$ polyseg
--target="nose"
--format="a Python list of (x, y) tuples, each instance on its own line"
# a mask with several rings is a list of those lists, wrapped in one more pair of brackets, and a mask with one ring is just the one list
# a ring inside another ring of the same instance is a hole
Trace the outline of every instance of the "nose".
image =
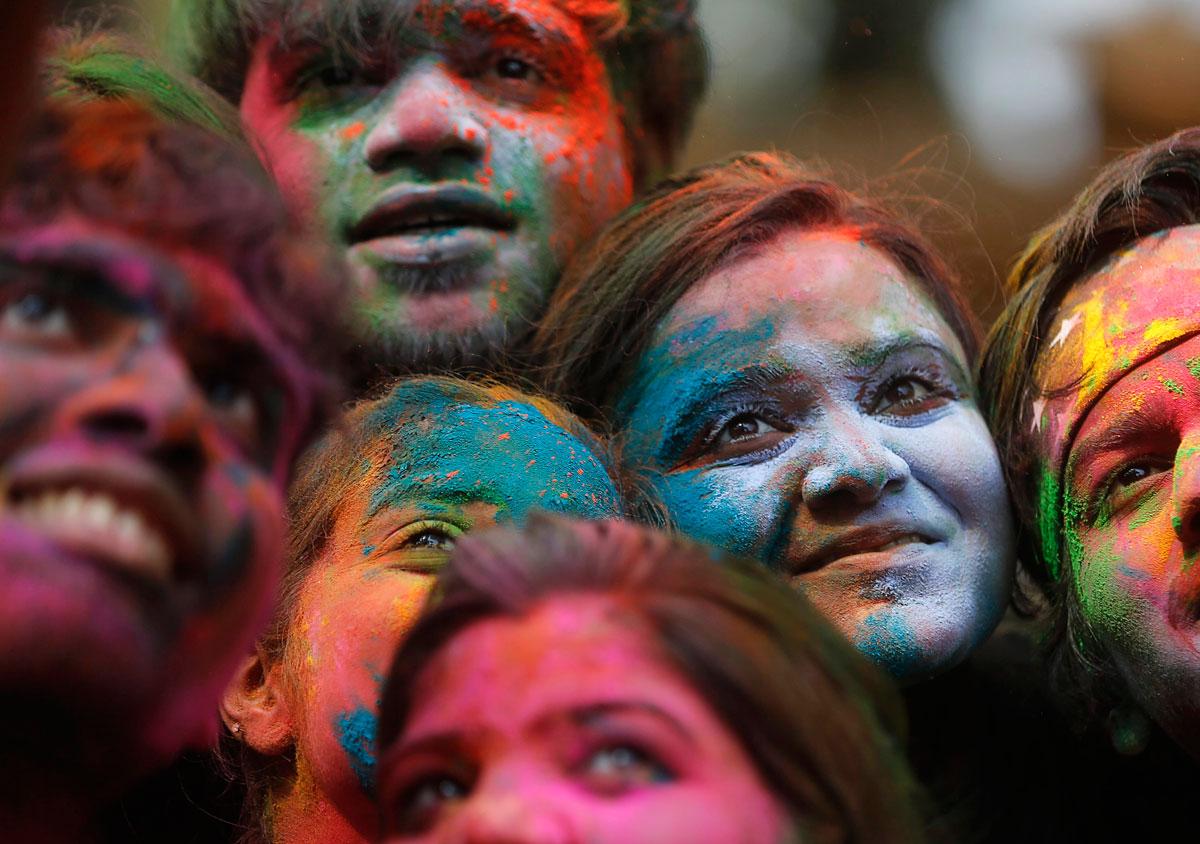
[(189, 368), (176, 350), (162, 339), (130, 350), (118, 364), (110, 377), (91, 381), (65, 404), (59, 418), (62, 427), (92, 443), (128, 449), (160, 461), (167, 469), (177, 472), (194, 472), (202, 463), (201, 423), (203, 416), (203, 401)]
[(387, 97), (383, 110), (369, 130), (364, 143), (364, 154), (369, 167), (378, 173), (407, 166), (432, 172), (428, 175), (441, 176), (439, 170), (459, 164), (475, 164), (484, 160), (490, 140), (486, 126), (476, 116), (471, 106), (470, 94), (440, 58), (430, 58), (417, 63), (397, 78), (382, 96)]
[(912, 476), (907, 462), (884, 443), (880, 424), (871, 420), (859, 419), (854, 412), (830, 415), (820, 448), (806, 457), (807, 469), (802, 469), (801, 496), (809, 510), (858, 509), (875, 503), (888, 492), (902, 488)]
[(502, 792), (477, 793), (458, 812), (459, 834), (452, 839), (463, 844), (578, 844), (578, 837), (574, 835), (569, 820), (548, 801), (514, 791), (506, 790)]
[(1200, 434), (1183, 439), (1176, 454), (1173, 479), (1173, 499), (1174, 505), (1173, 522), (1176, 533), (1185, 548), (1195, 548), (1200, 546)]

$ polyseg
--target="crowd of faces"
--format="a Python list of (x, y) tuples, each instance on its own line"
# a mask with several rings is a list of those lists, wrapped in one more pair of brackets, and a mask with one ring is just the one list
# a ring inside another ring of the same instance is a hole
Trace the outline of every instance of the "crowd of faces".
[(705, 77), (693, 6), (682, 0), (364, 0), (335, 4), (266, 0), (184, 0), (175, 8), (179, 63), (200, 78), (148, 75), (142, 47), (75, 32), (47, 41), (41, 101), (0, 149), (14, 151), (0, 200), (0, 684), (15, 716), (0, 733), (0, 763), (24, 781), (0, 817), (20, 840), (85, 840), (93, 814), (187, 748), (216, 752), (240, 788), (244, 842), (743, 842), (924, 841), (919, 813), (937, 814), (912, 785), (897, 694), (958, 671), (1018, 606), (1045, 647), (1041, 668), (1072, 722), (1135, 754), (1155, 737), (1200, 755), (1200, 567), (1200, 135), (1187, 132), (1119, 159), (1031, 243), (1010, 277), (1011, 303), (984, 340), (954, 272), (920, 231), (887, 205), (783, 154), (748, 154), (654, 183), (670, 169)]

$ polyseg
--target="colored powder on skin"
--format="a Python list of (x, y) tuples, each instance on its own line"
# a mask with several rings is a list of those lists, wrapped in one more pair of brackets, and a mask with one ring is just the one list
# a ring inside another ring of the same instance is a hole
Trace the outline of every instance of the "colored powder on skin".
[(1135, 516), (1129, 521), (1129, 530), (1134, 531), (1148, 523), (1161, 513), (1163, 505), (1162, 499), (1156, 493), (1152, 492), (1137, 502)]
[(895, 676), (907, 676), (924, 661), (924, 656), (913, 631), (899, 612), (891, 611), (880, 611), (867, 616), (859, 626), (855, 639), (858, 650), (875, 663), (886, 667)]
[(1082, 521), (1087, 508), (1084, 501), (1067, 490), (1063, 497), (1063, 531), (1067, 548), (1068, 558), (1072, 566), (1072, 571), (1077, 581), (1081, 570), (1085, 554), (1084, 544), (1079, 534), (1078, 526)]
[(1178, 396), (1184, 396), (1184, 388), (1172, 379), (1164, 379), (1162, 383), (1167, 390), (1171, 393)]
[(1041, 482), (1038, 487), (1039, 499), (1037, 513), (1037, 525), (1046, 564), (1052, 579), (1057, 579), (1059, 575), (1059, 557), (1060, 553), (1058, 537), (1060, 512), (1056, 509), (1059, 492), (1059, 481), (1055, 471), (1043, 466)]
[(1194, 357), (1185, 362), (1189, 373), (1194, 377), (1200, 379), (1200, 357)]
[(340, 744), (349, 761), (351, 768), (365, 793), (369, 796), (374, 795), (374, 774), (376, 761), (374, 749), (377, 731), (377, 718), (372, 712), (361, 706), (354, 710), (343, 713), (335, 720), (334, 729)]

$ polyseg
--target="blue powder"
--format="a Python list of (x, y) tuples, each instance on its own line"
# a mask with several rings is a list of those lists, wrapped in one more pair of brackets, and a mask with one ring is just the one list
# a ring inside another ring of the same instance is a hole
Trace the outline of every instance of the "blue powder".
[(365, 794), (372, 798), (374, 794), (374, 776), (376, 764), (375, 745), (377, 730), (377, 718), (373, 713), (361, 706), (352, 711), (342, 713), (335, 720), (334, 727), (339, 743), (349, 760), (351, 768)]

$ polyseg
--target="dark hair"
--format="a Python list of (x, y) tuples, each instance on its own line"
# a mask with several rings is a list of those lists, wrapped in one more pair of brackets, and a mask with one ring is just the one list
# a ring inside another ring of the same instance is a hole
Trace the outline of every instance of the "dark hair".
[(1200, 129), (1188, 129), (1110, 162), (1061, 216), (1035, 234), (1006, 280), (1011, 301), (988, 335), (980, 366), (981, 395), (1020, 524), (1019, 556), (1026, 603), (1047, 602), (1051, 626), (1047, 646), (1053, 685), (1071, 707), (1093, 715), (1093, 723), (1129, 697), (1116, 668), (1071, 599), (1073, 585), (1069, 576), (1054, 577), (1053, 571), (1069, 572), (1072, 568), (1045, 559), (1038, 539), (1037, 444), (1022, 413), (1032, 392), (1044, 388), (1035, 381), (1036, 363), (1052, 333), (1050, 326), (1067, 291), (1093, 273), (1116, 252), (1148, 236), (1172, 228), (1200, 223)]
[(327, 252), (292, 221), (273, 183), (246, 145), (219, 128), (219, 112), (205, 110), (206, 97), (185, 80), (148, 66), (145, 56), (123, 52), (115, 39), (97, 37), (65, 43), (47, 61), (42, 78), (51, 92), (33, 125), (0, 202), (0, 226), (47, 222), (70, 212), (156, 245), (190, 249), (222, 264), (240, 283), (278, 336), (306, 363), (311, 387), (318, 401), (308, 437), (315, 433), (340, 392), (335, 377), (340, 352), (348, 345), (336, 321), (330, 320), (344, 285)]
[(657, 644), (660, 656), (695, 688), (742, 745), (767, 784), (792, 817), (804, 841), (905, 842), (920, 840), (915, 787), (897, 745), (905, 726), (900, 700), (892, 685), (801, 597), (754, 562), (721, 556), (697, 544), (625, 522), (579, 522), (539, 514), (522, 531), (499, 529), (470, 536), (457, 545), (425, 612), (399, 650), (385, 687), (379, 727), (379, 755), (402, 734), (421, 672), (447, 643), (473, 624), (492, 617), (521, 617), (556, 595), (584, 592), (608, 595), (645, 622)]
[(691, 286), (788, 230), (853, 228), (861, 239), (893, 260), (929, 294), (973, 361), (978, 345), (978, 328), (962, 297), (956, 275), (926, 240), (888, 207), (843, 189), (816, 170), (787, 155), (766, 152), (741, 155), (665, 181), (606, 227), (600, 236), (569, 265), (531, 342), (531, 359), (551, 391), (576, 397), (581, 414), (609, 406), (651, 341), (655, 328)]
[[(622, 117), (633, 158), (634, 179), (644, 186), (671, 170), (687, 136), (696, 109), (707, 86), (707, 51), (695, 15), (695, 0), (555, 0), (586, 24), (603, 53), (614, 91), (623, 104)], [(171, 18), (173, 51), (198, 75), (232, 101), (239, 101), (254, 44), (266, 31), (277, 28), (285, 42), (312, 39), (352, 55), (370, 54), (372, 47), (402, 34), (414, 9), (414, 0), (322, 0), (318, 8), (291, 0), (174, 0)]]
[[(619, 491), (624, 491), (617, 467), (605, 444), (582, 421), (551, 400), (523, 392), (496, 381), (469, 381), (445, 376), (422, 376), (397, 379), (381, 386), (376, 396), (356, 403), (302, 459), (289, 495), (290, 525), (286, 569), (272, 621), (258, 643), (268, 660), (282, 659), (289, 630), (305, 580), (327, 546), (340, 506), (373, 467), (390, 461), (394, 449), (403, 442), (401, 429), (424, 411), (424, 399), (450, 399), (457, 403), (490, 405), (500, 402), (517, 402), (534, 407), (549, 421), (590, 449)], [(229, 777), (243, 781), (247, 790), (243, 810), (244, 841), (268, 840), (264, 814), (271, 789), (291, 776), (290, 760), (262, 757), (227, 733), (222, 740), (223, 763)]]

